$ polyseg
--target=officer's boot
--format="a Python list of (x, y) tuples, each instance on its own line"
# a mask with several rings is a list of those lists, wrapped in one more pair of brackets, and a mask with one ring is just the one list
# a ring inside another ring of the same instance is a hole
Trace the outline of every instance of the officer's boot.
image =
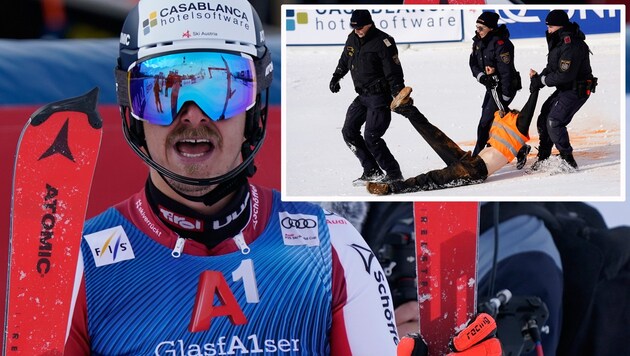
[(539, 151), (537, 156), (537, 160), (532, 164), (531, 169), (533, 171), (535, 171), (541, 169), (544, 162), (545, 161), (550, 157), (551, 153), (551, 148), (545, 148), (539, 147), (538, 149)]
[(569, 153), (560, 153), (560, 157), (567, 163), (572, 167), (575, 169), (578, 169), (578, 165), (573, 156), (571, 152), (567, 152)]

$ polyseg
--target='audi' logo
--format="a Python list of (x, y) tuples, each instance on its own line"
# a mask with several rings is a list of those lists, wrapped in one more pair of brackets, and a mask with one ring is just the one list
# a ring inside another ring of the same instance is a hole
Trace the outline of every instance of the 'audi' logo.
[(300, 218), (298, 219), (293, 219), (289, 217), (285, 217), (281, 222), (281, 225), (285, 228), (295, 228), (300, 229), (313, 228), (317, 225), (315, 220), (311, 219)]

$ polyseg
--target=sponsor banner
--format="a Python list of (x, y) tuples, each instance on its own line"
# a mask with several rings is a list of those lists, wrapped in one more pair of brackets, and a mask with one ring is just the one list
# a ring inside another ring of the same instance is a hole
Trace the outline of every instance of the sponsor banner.
[[(500, 16), (499, 24), (507, 24), (512, 39), (545, 37), (546, 26), (545, 19), (551, 8), (544, 6), (522, 6), (518, 7), (498, 5), (494, 7), (465, 5), (444, 7), (409, 5), (403, 6), (373, 7), (369, 9), (376, 26), (390, 35), (399, 43), (420, 43), (466, 41), (473, 35), (475, 20), (481, 11), (496, 11)], [(348, 35), (352, 30), (349, 24), (353, 8), (345, 6), (334, 7), (282, 5), (282, 29), (286, 45), (343, 45)], [(625, 20), (620, 5), (589, 6), (575, 6), (564, 8), (572, 22), (577, 22), (586, 35), (621, 32)]]
[[(376, 27), (387, 33), (395, 39), (397, 43), (418, 43), (460, 41), (463, 39), (463, 11), (459, 9), (453, 9), (445, 7), (434, 9), (404, 6), (388, 6), (387, 9), (381, 8), (374, 8), (370, 10), (373, 21)], [(287, 45), (343, 45), (351, 31), (350, 20), (353, 9), (349, 8), (296, 8), (282, 5), (283, 27)]]
[[(545, 19), (550, 10), (544, 9), (529, 9), (522, 8), (514, 10), (504, 9), (495, 11), (500, 15), (499, 24), (506, 24), (510, 32), (510, 39), (524, 38), (545, 37), (546, 28)], [(621, 32), (622, 21), (620, 9), (616, 9), (600, 7), (590, 9), (580, 8), (576, 9), (566, 10), (571, 22), (575, 22), (579, 24), (580, 28), (587, 36), (592, 34), (617, 33)]]

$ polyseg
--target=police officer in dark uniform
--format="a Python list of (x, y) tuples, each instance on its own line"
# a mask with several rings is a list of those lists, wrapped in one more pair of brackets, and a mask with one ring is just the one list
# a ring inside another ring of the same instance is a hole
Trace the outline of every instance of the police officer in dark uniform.
[[(504, 24), (498, 26), (499, 15), (495, 12), (482, 12), (476, 22), (476, 34), (473, 38), (472, 52), (469, 59), (469, 65), (473, 76), (487, 88), (482, 105), (482, 111), (477, 133), (477, 141), (473, 153), (474, 157), (485, 147), (489, 137), (489, 131), (493, 121), (494, 113), (499, 109), (490, 91), (496, 87), (498, 98), (506, 109), (515, 97), (516, 93), (521, 87), (519, 73), (515, 70), (514, 59), (514, 44), (509, 40), (510, 33)], [(497, 75), (498, 83), (493, 77)]]
[(537, 161), (531, 166), (532, 170), (540, 169), (542, 163), (550, 156), (553, 144), (558, 149), (561, 158), (574, 168), (579, 168), (572, 154), (573, 149), (570, 143), (568, 133), (566, 128), (575, 114), (584, 104), (595, 89), (598, 79), (593, 77), (589, 58), (590, 50), (585, 41), (585, 35), (580, 29), (577, 23), (571, 23), (566, 12), (562, 10), (552, 10), (545, 19), (548, 30), (546, 35), (549, 51), (546, 68), (539, 75), (532, 79), (531, 85), (540, 88), (545, 86), (556, 87), (555, 91), (543, 104), (537, 122), (540, 143)]
[[(399, 164), (390, 151), (382, 138), (391, 123), (391, 112), (389, 108), (392, 99), (404, 86), (403, 71), (399, 60), (396, 44), (392, 37), (375, 27), (374, 23), (368, 10), (355, 10), (352, 14), (350, 24), (354, 30), (349, 35), (330, 84), (330, 90), (336, 94), (340, 89), (339, 81), (350, 71), (357, 96), (348, 108), (342, 132), (343, 138), (349, 148), (358, 158), (363, 168), (363, 174), (352, 183), (355, 185), (364, 185), (369, 181), (397, 181), (403, 178)], [(362, 136), (360, 130), (365, 123), (364, 136)]]

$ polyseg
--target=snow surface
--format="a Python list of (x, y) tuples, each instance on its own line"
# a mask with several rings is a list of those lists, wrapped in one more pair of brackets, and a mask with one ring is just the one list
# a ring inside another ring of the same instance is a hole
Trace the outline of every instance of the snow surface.
[[(588, 35), (587, 42), (592, 49), (591, 66), (600, 83), (595, 93), (575, 116), (568, 128), (576, 160), (580, 167), (578, 172), (556, 174), (541, 172), (530, 174), (515, 169), (514, 163), (508, 164), (481, 184), (434, 191), (380, 197), (369, 194), (364, 187), (353, 187), (351, 182), (363, 173), (358, 160), (344, 144), (341, 131), (347, 107), (356, 96), (349, 73), (341, 82), (341, 91), (333, 95), (327, 87), (342, 50), (341, 46), (290, 46), (283, 48), (283, 134), (283, 199), (288, 200), (347, 200), (456, 201), (525, 200), (620, 201), (625, 199), (625, 121), (626, 113), (625, 76), (625, 38), (620, 34)], [(442, 43), (399, 45), (399, 57), (403, 66), (406, 84), (414, 89), (412, 95), (416, 105), (430, 121), (441, 129), (464, 149), (473, 150), (484, 89), (471, 75), (468, 65), (471, 41), (458, 43)], [(434, 169), (444, 168), (444, 164), (404, 117), (392, 113), (392, 123), (384, 138), (400, 165), (404, 176), (409, 177)], [(524, 88), (517, 95), (511, 107), (519, 110), (528, 98), (529, 69), (542, 70), (546, 63), (547, 46), (544, 38), (514, 40), (516, 69), (521, 73)], [(530, 129), (531, 147), (537, 147), (538, 141), (534, 118)], [(541, 90), (537, 110), (554, 89), (547, 87)], [(536, 149), (532, 149), (526, 169), (535, 159)]]

